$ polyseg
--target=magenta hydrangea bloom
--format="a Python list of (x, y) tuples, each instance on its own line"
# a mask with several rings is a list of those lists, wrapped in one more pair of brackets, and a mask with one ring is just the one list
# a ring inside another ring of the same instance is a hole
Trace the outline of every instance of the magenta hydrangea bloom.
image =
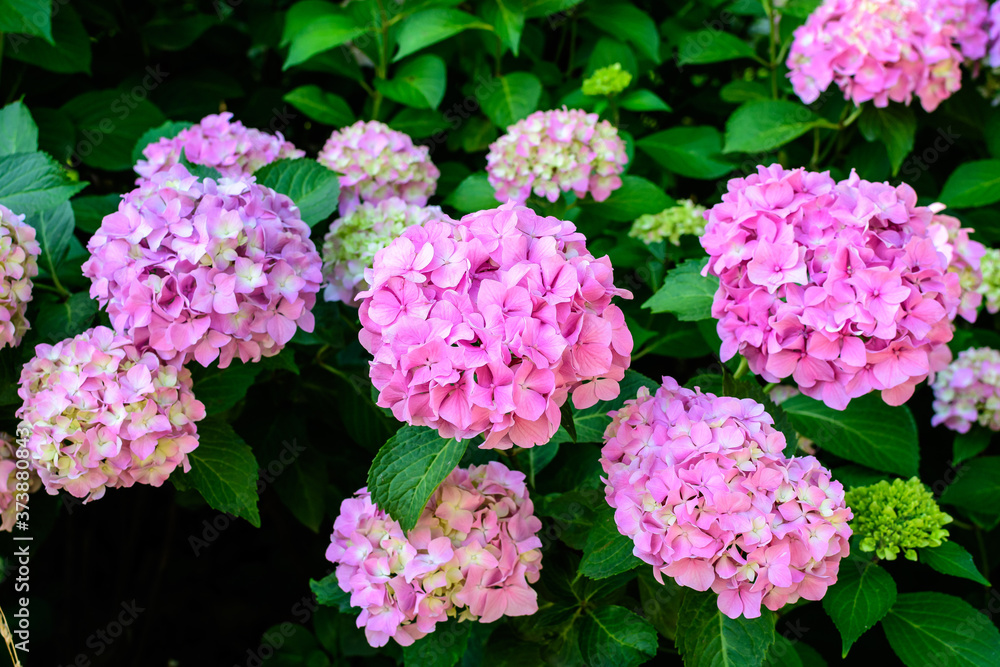
[(771, 165), (748, 177), (730, 180), (721, 202), (707, 212), (706, 232), (700, 242), (711, 257), (704, 271), (720, 278), (712, 309), (722, 343), (721, 356), (725, 361), (742, 352), (753, 372), (772, 383), (791, 376), (802, 392), (836, 409), (844, 409), (850, 400), (877, 389), (889, 405), (900, 405), (912, 395), (915, 385), (950, 361), (949, 342), (962, 294), (959, 272), (951, 270), (951, 262), (974, 256), (967, 243), (957, 252), (948, 224), (929, 207), (916, 206), (916, 193), (905, 183), (897, 187), (862, 180), (855, 174), (836, 184), (829, 175)]
[(280, 132), (273, 135), (251, 128), (247, 128), (239, 121), (231, 122), (232, 112), (208, 115), (196, 125), (181, 131), (177, 136), (170, 138), (165, 137), (143, 149), (144, 160), (139, 160), (134, 169), (142, 179), (151, 178), (154, 174), (166, 171), (179, 162), (182, 154), (190, 163), (214, 168), (224, 177), (236, 178), (242, 175), (250, 175), (266, 164), (285, 158), (301, 158), (306, 153), (285, 140)]
[(658, 582), (664, 573), (684, 587), (717, 592), (719, 609), (730, 618), (760, 616), (762, 604), (773, 611), (800, 598), (819, 601), (836, 581), (841, 559), (849, 554), (851, 510), (844, 504), (844, 489), (816, 459), (810, 456), (787, 459), (781, 454), (787, 442), (761, 404), (749, 399), (722, 397), (683, 388), (667, 376), (654, 395), (645, 386), (616, 413), (605, 433), (601, 463), (605, 472), (606, 500), (614, 509), (618, 530), (636, 543), (632, 553), (651, 565)]
[(374, 204), (365, 201), (348, 213), (334, 220), (325, 238), (322, 250), (324, 288), (324, 298), (328, 301), (340, 301), (351, 306), (359, 292), (368, 287), (364, 280), (364, 271), (372, 265), (376, 252), (386, 246), (409, 226), (423, 224), (428, 221), (450, 220), (439, 207), (408, 204), (399, 198), (393, 197)]
[[(17, 459), (17, 446), (13, 437), (4, 432), (0, 432), (0, 531), (12, 532), (14, 526), (17, 512), (23, 511), (28, 498), (28, 494), (33, 493), (42, 487), (41, 481), (30, 458)], [(19, 460), (23, 462), (20, 469), (17, 464)], [(21, 479), (17, 479), (20, 472)]]
[(979, 60), (986, 54), (987, 42), (986, 24), (988, 7), (985, 0), (826, 0), (795, 33), (787, 64), (795, 92), (806, 103), (814, 102), (831, 83), (837, 83), (846, 98), (858, 105), (871, 100), (878, 107), (885, 107), (892, 101), (908, 104), (916, 94), (925, 110), (932, 111), (961, 86), (961, 64), (964, 58)]
[(538, 581), (541, 562), (540, 520), (534, 516), (523, 473), (515, 472), (495, 461), (485, 465), (455, 469), (435, 491), (412, 532), (404, 533), (398, 523), (374, 505), (366, 488), (342, 502), (326, 557), (337, 565), (336, 576), (341, 589), (350, 594), (350, 605), (362, 609), (356, 624), (364, 629), (369, 643), (375, 647), (384, 646), (391, 638), (405, 647), (434, 630), (437, 623), (456, 616), (461, 621), (493, 622), (504, 616), (533, 615), (538, 609), (536, 592), (528, 585)]
[(18, 215), (0, 204), (0, 349), (6, 346), (18, 346), (30, 325), (25, 316), (28, 302), (32, 299), (32, 278), (38, 275), (37, 257), (40, 253), (40, 246), (36, 239), (35, 229), (24, 222), (25, 215)]
[(359, 121), (352, 125), (333, 132), (318, 155), (318, 161), (338, 174), (340, 185), (339, 211), (343, 216), (363, 202), (376, 203), (392, 197), (397, 197), (410, 204), (424, 206), (435, 191), (440, 172), (430, 159), (428, 147), (415, 145), (409, 136), (377, 121)]
[(532, 193), (554, 203), (563, 192), (573, 191), (580, 199), (589, 193), (595, 201), (603, 201), (622, 184), (621, 175), (628, 161), (625, 146), (615, 127), (605, 120), (598, 121), (598, 114), (564, 108), (536, 112), (508, 127), (507, 132), (491, 145), (487, 158), (487, 171), (489, 182), (496, 192), (496, 199), (501, 202), (512, 200), (523, 204)]
[(631, 298), (629, 292), (615, 288), (609, 258), (595, 259), (586, 249), (584, 236), (571, 224), (510, 203), (494, 209), (467, 215), (457, 223), (432, 222), (410, 228), (375, 256), (374, 267), (367, 275), (371, 289), (360, 294), (361, 343), (374, 355), (370, 375), (379, 393), (378, 406), (389, 407), (399, 421), (436, 428), (443, 437), (470, 438), (485, 433), (484, 448), (529, 447), (546, 443), (560, 426), (560, 407), (571, 392), (577, 409), (616, 397), (634, 345), (621, 310), (610, 302), (615, 295)]
[(205, 407), (193, 397), (190, 371), (161, 361), (152, 351), (141, 352), (132, 341), (106, 327), (100, 326), (53, 345), (36, 345), (36, 356), (23, 366), (18, 394), (24, 403), (15, 414), (31, 429), (25, 445), (48, 493), (55, 495), (60, 488), (87, 502), (101, 498), (107, 488), (128, 487), (137, 482), (159, 487), (179, 465), (186, 472), (190, 467), (187, 455), (199, 445), (194, 422), (205, 418)]
[(932, 425), (944, 424), (948, 428), (961, 433), (967, 433), (973, 425), (977, 423), (994, 431), (1000, 431), (1000, 351), (984, 347), (967, 349), (959, 353), (958, 358), (937, 374), (932, 385), (934, 396)]
[(299, 328), (312, 332), (314, 321), (311, 311), (322, 279), (320, 258), (294, 203), (289, 198), (255, 182), (253, 177), (215, 180), (192, 177), (182, 165), (176, 165), (168, 171), (158, 173), (125, 196), (117, 212), (106, 216), (87, 246), (92, 255), (83, 265), (84, 275), (92, 279), (91, 296), (106, 306), (115, 330), (129, 335), (140, 348), (150, 347), (165, 360), (181, 363), (193, 358), (206, 367), (217, 358), (222, 369), (237, 355), (243, 362), (277, 354)]

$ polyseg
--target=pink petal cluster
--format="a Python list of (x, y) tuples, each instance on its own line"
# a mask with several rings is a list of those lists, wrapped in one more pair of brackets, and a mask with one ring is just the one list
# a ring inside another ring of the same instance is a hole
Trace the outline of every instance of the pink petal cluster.
[(36, 239), (35, 229), (24, 222), (25, 215), (18, 215), (0, 204), (0, 349), (8, 345), (15, 347), (19, 345), (30, 325), (25, 316), (28, 302), (32, 299), (32, 280), (38, 273), (37, 257), (40, 253), (40, 246)]
[(1000, 351), (984, 347), (967, 349), (959, 353), (958, 358), (936, 375), (932, 384), (934, 396), (932, 425), (944, 424), (948, 428), (961, 433), (967, 433), (973, 425), (977, 423), (994, 431), (1000, 431)]
[(106, 216), (87, 246), (92, 255), (83, 265), (83, 274), (92, 279), (91, 296), (106, 306), (115, 330), (128, 334), (140, 348), (150, 347), (165, 360), (183, 363), (192, 358), (206, 366), (218, 358), (223, 369), (237, 355), (243, 362), (277, 354), (299, 327), (311, 332), (314, 322), (311, 311), (322, 279), (320, 258), (295, 205), (288, 197), (255, 183), (253, 177), (215, 180), (192, 177), (182, 165), (174, 165), (169, 171), (157, 173), (124, 196), (117, 212)]
[(389, 407), (399, 421), (436, 428), (443, 437), (470, 438), (486, 433), (484, 448), (530, 447), (548, 442), (560, 425), (560, 407), (572, 391), (574, 404), (580, 409), (617, 396), (633, 345), (622, 311), (610, 301), (616, 295), (632, 298), (627, 291), (615, 288), (609, 258), (595, 259), (586, 249), (584, 236), (571, 223), (539, 215), (512, 202), (497, 208), (467, 215), (458, 222), (430, 222), (409, 229), (375, 256), (374, 267), (367, 275), (371, 289), (360, 294), (361, 343), (374, 355), (370, 375), (379, 393), (378, 406)]
[(341, 215), (348, 213), (362, 202), (377, 203), (391, 197), (397, 197), (408, 203), (423, 206), (435, 191), (440, 172), (430, 159), (428, 147), (415, 145), (409, 136), (377, 121), (359, 121), (352, 125), (333, 132), (318, 155), (318, 161), (338, 174), (340, 186), (339, 208)]
[(485, 465), (455, 469), (436, 490), (413, 530), (405, 535), (399, 524), (373, 504), (370, 495), (364, 487), (354, 497), (343, 501), (325, 557), (337, 565), (336, 575), (340, 588), (351, 595), (350, 604), (361, 609), (356, 625), (364, 628), (369, 644), (380, 648), (392, 638), (405, 647), (434, 630), (437, 623), (453, 616), (462, 621), (494, 622), (504, 616), (529, 616), (538, 610), (536, 592), (528, 585), (538, 580), (541, 563), (540, 519), (535, 517), (522, 474), (494, 461)]
[(251, 128), (247, 128), (239, 121), (231, 122), (232, 112), (208, 115), (196, 125), (181, 131), (178, 135), (172, 138), (165, 137), (143, 149), (144, 160), (139, 160), (134, 169), (142, 179), (151, 178), (154, 174), (168, 170), (183, 157), (190, 163), (214, 168), (224, 177), (236, 178), (243, 175), (250, 175), (263, 166), (280, 159), (304, 157), (305, 153), (283, 138), (280, 132), (273, 135)]
[[(41, 488), (41, 481), (29, 458), (20, 458), (16, 456), (17, 446), (13, 437), (4, 432), (0, 432), (0, 531), (12, 532), (15, 524), (17, 513), (25, 511), (28, 495)], [(22, 461), (21, 467), (18, 466), (18, 461)]]
[(682, 388), (668, 376), (653, 396), (645, 386), (616, 413), (605, 433), (601, 462), (606, 475), (606, 500), (614, 509), (618, 531), (635, 541), (634, 554), (654, 567), (654, 576), (669, 575), (680, 585), (718, 593), (718, 608), (729, 617), (758, 618), (762, 604), (773, 611), (800, 598), (819, 601), (836, 580), (841, 559), (849, 554), (851, 510), (844, 504), (844, 489), (813, 456), (786, 458), (781, 453), (787, 443), (762, 405), (750, 399), (722, 397)]
[(837, 184), (828, 174), (771, 165), (746, 178), (732, 179), (721, 202), (707, 212), (706, 232), (700, 241), (711, 257), (704, 271), (720, 278), (712, 309), (722, 341), (721, 356), (724, 361), (741, 352), (748, 359), (751, 371), (772, 383), (791, 376), (802, 392), (836, 409), (844, 409), (851, 399), (879, 389), (889, 405), (900, 405), (911, 396), (916, 385), (951, 359), (947, 346), (962, 294), (959, 273), (950, 270), (949, 260), (975, 255), (966, 243), (958, 253), (944, 224), (931, 207), (916, 206), (916, 193), (905, 183), (897, 187), (862, 180), (855, 174)]
[(87, 502), (101, 498), (107, 488), (128, 487), (137, 482), (159, 487), (178, 466), (190, 469), (187, 455), (199, 445), (194, 422), (205, 418), (205, 407), (193, 397), (190, 371), (163, 362), (152, 351), (140, 351), (130, 340), (106, 327), (100, 326), (53, 345), (36, 345), (36, 355), (22, 369), (18, 394), (24, 402), (15, 414), (31, 429), (25, 445), (48, 493), (55, 495), (60, 488)]
[(564, 109), (538, 111), (508, 127), (507, 132), (491, 145), (487, 158), (487, 171), (489, 182), (496, 192), (497, 201), (504, 202), (512, 200), (523, 204), (532, 193), (554, 203), (563, 192), (572, 191), (581, 199), (589, 192), (595, 201), (603, 201), (622, 185), (621, 175), (628, 161), (624, 143), (615, 127), (605, 120), (599, 121), (597, 113)]
[(985, 0), (826, 0), (795, 33), (787, 64), (795, 92), (805, 103), (813, 103), (833, 82), (838, 85), (846, 98), (858, 105), (871, 100), (878, 107), (885, 107), (892, 101), (909, 104), (915, 94), (928, 113), (961, 87), (961, 65), (964, 58), (979, 60), (986, 54), (987, 42), (986, 22), (988, 8)]
[(322, 248), (324, 291), (324, 298), (328, 301), (340, 301), (351, 306), (359, 292), (368, 287), (364, 280), (365, 270), (371, 267), (376, 253), (396, 238), (410, 225), (420, 225), (432, 220), (449, 220), (439, 207), (410, 205), (395, 196), (376, 203), (363, 202), (350, 212), (338, 218), (331, 224)]
[[(932, 237), (936, 246), (944, 253), (950, 271), (958, 275), (961, 288), (961, 297), (957, 311), (958, 315), (970, 322), (975, 322), (983, 297), (981, 290), (983, 283), (983, 274), (981, 262), (987, 251), (983, 244), (971, 239), (969, 234), (975, 230), (962, 227), (962, 223), (955, 217), (936, 213), (932, 218), (928, 230), (928, 235)], [(936, 212), (945, 209), (943, 204), (933, 204), (929, 208)]]

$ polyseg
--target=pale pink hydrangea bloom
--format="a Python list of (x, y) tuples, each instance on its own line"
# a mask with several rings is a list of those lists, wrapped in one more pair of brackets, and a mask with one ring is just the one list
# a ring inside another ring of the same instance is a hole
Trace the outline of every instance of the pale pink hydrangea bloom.
[(615, 127), (605, 120), (598, 120), (598, 114), (564, 108), (536, 112), (508, 127), (506, 133), (491, 145), (487, 158), (487, 171), (489, 182), (496, 192), (496, 199), (501, 202), (512, 200), (523, 204), (532, 193), (554, 203), (563, 192), (573, 191), (577, 197), (583, 198), (589, 192), (595, 201), (603, 201), (622, 185), (621, 175), (628, 161), (625, 146)]
[(206, 367), (217, 358), (222, 369), (238, 356), (243, 362), (277, 354), (299, 328), (312, 332), (314, 321), (311, 311), (322, 279), (320, 258), (294, 203), (289, 198), (255, 182), (252, 176), (217, 181), (192, 177), (181, 164), (159, 173), (125, 196), (117, 212), (106, 216), (87, 246), (92, 255), (83, 265), (84, 275), (92, 279), (91, 296), (106, 306), (115, 330), (130, 336), (141, 349), (151, 348), (165, 360), (181, 363), (193, 358)]
[(731, 179), (722, 201), (706, 213), (708, 223), (701, 241), (710, 258), (704, 272), (721, 278), (712, 309), (722, 341), (721, 356), (725, 361), (742, 352), (753, 372), (772, 383), (791, 376), (802, 392), (836, 409), (844, 409), (850, 400), (877, 389), (889, 405), (900, 405), (911, 396), (916, 385), (931, 373), (944, 367), (951, 358), (946, 344), (953, 336), (953, 322), (961, 304), (964, 314), (974, 316), (961, 301), (960, 269), (979, 253), (961, 233), (952, 238), (950, 223), (934, 213), (939, 208), (916, 206), (916, 193), (906, 184), (896, 187), (862, 180), (855, 174), (836, 184), (828, 174), (787, 169), (772, 164), (745, 179)]
[(137, 182), (169, 169), (180, 161), (182, 154), (190, 163), (214, 168), (224, 177), (236, 178), (243, 175), (250, 175), (266, 164), (285, 158), (302, 158), (306, 153), (285, 140), (280, 131), (273, 135), (251, 128), (247, 128), (239, 121), (231, 122), (232, 112), (208, 115), (196, 125), (181, 131), (177, 136), (170, 138), (165, 137), (143, 149), (144, 160), (139, 160), (134, 168), (141, 178)]
[(878, 107), (885, 107), (892, 101), (908, 104), (916, 94), (925, 110), (932, 111), (961, 86), (961, 65), (964, 59), (979, 60), (987, 53), (987, 0), (826, 0), (795, 33), (787, 64), (796, 94), (806, 103), (813, 103), (831, 83), (837, 83), (846, 98), (858, 105), (871, 100)]
[(322, 250), (324, 288), (324, 298), (328, 301), (340, 301), (349, 305), (356, 305), (354, 301), (359, 292), (368, 287), (364, 280), (365, 270), (371, 267), (376, 253), (396, 238), (410, 225), (420, 225), (432, 220), (438, 221), (449, 220), (439, 207), (408, 204), (399, 198), (393, 197), (374, 204), (363, 201), (357, 208), (333, 221), (325, 238)]
[(615, 287), (609, 258), (595, 259), (586, 249), (584, 236), (571, 224), (512, 203), (466, 216), (456, 223), (430, 222), (409, 229), (375, 256), (374, 267), (366, 276), (371, 289), (360, 294), (361, 343), (374, 355), (370, 375), (379, 393), (378, 406), (391, 408), (399, 421), (436, 428), (443, 437), (470, 438), (485, 433), (484, 448), (530, 447), (548, 442), (560, 425), (560, 408), (571, 392), (577, 409), (616, 397), (634, 346), (621, 309), (610, 304), (614, 295), (631, 298), (631, 294)]
[(25, 316), (28, 302), (32, 299), (32, 278), (38, 275), (37, 257), (40, 253), (40, 246), (36, 239), (35, 229), (24, 222), (25, 215), (18, 215), (0, 204), (0, 349), (9, 345), (13, 347), (18, 346), (30, 325)]
[(101, 498), (107, 488), (128, 487), (137, 482), (159, 487), (179, 465), (186, 472), (190, 467), (187, 455), (199, 445), (195, 423), (205, 417), (205, 406), (193, 397), (190, 371), (163, 362), (151, 351), (141, 352), (132, 341), (106, 327), (100, 326), (53, 345), (36, 345), (36, 356), (23, 367), (18, 394), (24, 402), (16, 414), (31, 429), (25, 445), (48, 493), (55, 495), (60, 488), (87, 502)]
[(409, 136), (377, 121), (359, 121), (352, 125), (333, 132), (318, 155), (318, 161), (338, 174), (340, 186), (339, 208), (341, 215), (348, 213), (362, 202), (377, 203), (391, 197), (397, 197), (408, 203), (423, 206), (435, 192), (440, 172), (430, 159), (428, 147), (415, 145)]
[(984, 347), (967, 349), (959, 353), (958, 358), (935, 376), (933, 383), (934, 396), (932, 425), (944, 424), (948, 428), (961, 433), (967, 433), (973, 424), (977, 423), (994, 431), (1000, 431), (1000, 351)]
[(350, 605), (362, 608), (356, 624), (364, 629), (369, 643), (375, 647), (384, 646), (391, 638), (405, 647), (434, 630), (437, 623), (453, 616), (460, 621), (494, 622), (504, 616), (529, 616), (538, 610), (537, 595), (530, 585), (538, 580), (541, 562), (540, 520), (534, 516), (523, 473), (512, 471), (496, 461), (485, 465), (455, 469), (436, 490), (413, 530), (405, 535), (398, 523), (373, 504), (366, 488), (342, 502), (326, 557), (337, 565), (336, 574), (340, 588), (350, 594)]
[(667, 376), (653, 396), (645, 386), (616, 413), (605, 433), (601, 462), (606, 475), (606, 499), (614, 509), (618, 530), (635, 542), (633, 554), (651, 565), (658, 582), (664, 573), (684, 587), (717, 592), (719, 609), (730, 618), (760, 616), (762, 604), (772, 611), (800, 599), (819, 600), (836, 581), (841, 559), (849, 554), (851, 510), (844, 504), (844, 489), (816, 459), (810, 456), (787, 459), (781, 453), (787, 443), (762, 405), (750, 399), (722, 397), (683, 388)]
[[(13, 437), (4, 432), (0, 432), (0, 531), (11, 532), (14, 527), (17, 513), (24, 511), (28, 494), (33, 493), (42, 487), (41, 481), (30, 458), (17, 459), (17, 446)], [(28, 465), (18, 468), (17, 464), (18, 460), (25, 461)], [(16, 475), (20, 471), (24, 479), (19, 480)]]

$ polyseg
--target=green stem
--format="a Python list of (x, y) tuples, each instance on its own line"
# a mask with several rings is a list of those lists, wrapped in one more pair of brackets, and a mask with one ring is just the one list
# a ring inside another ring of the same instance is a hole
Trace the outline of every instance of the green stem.
[(741, 357), (741, 361), (737, 370), (733, 375), (734, 379), (740, 379), (746, 374), (749, 369), (748, 361), (745, 357)]

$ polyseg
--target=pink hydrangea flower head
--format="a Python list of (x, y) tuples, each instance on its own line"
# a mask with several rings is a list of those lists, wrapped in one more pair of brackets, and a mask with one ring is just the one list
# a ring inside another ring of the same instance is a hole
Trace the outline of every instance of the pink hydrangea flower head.
[(430, 196), (434, 194), (440, 173), (430, 159), (428, 147), (415, 145), (409, 136), (377, 121), (359, 121), (352, 125), (333, 132), (318, 155), (318, 161), (338, 174), (340, 181), (340, 193), (339, 206), (341, 215), (348, 213), (362, 202), (376, 203), (392, 197), (397, 197), (410, 204), (425, 206)]
[(367, 287), (364, 278), (365, 270), (371, 267), (376, 253), (396, 238), (410, 225), (421, 225), (428, 221), (440, 221), (449, 219), (439, 207), (410, 205), (395, 196), (376, 203), (363, 202), (350, 212), (333, 221), (325, 238), (322, 250), (323, 274), (325, 285), (324, 296), (327, 301), (340, 301), (351, 306), (358, 293)]
[(391, 408), (399, 421), (436, 428), (443, 437), (470, 438), (485, 434), (484, 448), (530, 447), (548, 442), (560, 425), (560, 407), (571, 393), (577, 409), (616, 397), (633, 345), (621, 309), (611, 304), (612, 296), (632, 297), (628, 292), (615, 288), (609, 258), (595, 259), (586, 249), (584, 236), (571, 223), (540, 215), (512, 202), (497, 208), (467, 215), (458, 222), (431, 222), (408, 228), (386, 248), (379, 250), (365, 279), (372, 288), (360, 294), (361, 343), (374, 355), (370, 375), (379, 393), (378, 405)]
[(134, 169), (140, 178), (137, 184), (159, 172), (166, 171), (179, 162), (182, 155), (190, 163), (214, 168), (224, 177), (236, 178), (240, 176), (252, 174), (262, 166), (283, 158), (301, 158), (306, 154), (285, 139), (279, 131), (273, 135), (251, 128), (247, 128), (239, 121), (231, 121), (233, 114), (228, 112), (206, 116), (196, 125), (182, 131), (172, 138), (161, 138), (158, 142), (148, 145), (143, 151), (144, 160), (139, 160)]
[(25, 316), (28, 302), (32, 299), (32, 280), (38, 273), (37, 257), (40, 253), (40, 246), (36, 239), (35, 229), (24, 222), (25, 215), (18, 215), (0, 204), (0, 349), (6, 346), (18, 346), (29, 327), (29, 323)]
[(31, 429), (25, 445), (47, 491), (54, 495), (61, 489), (87, 502), (101, 498), (107, 488), (128, 487), (137, 482), (159, 487), (177, 467), (189, 470), (188, 454), (199, 445), (195, 423), (205, 417), (205, 406), (193, 397), (190, 371), (164, 362), (151, 351), (142, 351), (129, 339), (102, 325), (53, 345), (36, 345), (36, 356), (23, 366), (18, 393), (23, 402), (16, 414)]
[(598, 114), (564, 108), (536, 112), (508, 127), (506, 133), (491, 145), (487, 158), (487, 171), (489, 182), (496, 192), (496, 199), (501, 202), (512, 200), (523, 204), (532, 193), (554, 203), (563, 192), (573, 191), (580, 199), (589, 193), (595, 201), (603, 201), (622, 184), (621, 175), (628, 161), (624, 143), (614, 126), (605, 120), (598, 120)]
[(851, 510), (844, 504), (844, 489), (812, 456), (784, 458), (785, 440), (762, 405), (750, 399), (721, 397), (683, 388), (667, 376), (653, 395), (645, 386), (616, 413), (605, 433), (601, 463), (605, 474), (606, 500), (614, 509), (618, 530), (635, 542), (633, 554), (650, 564), (658, 581), (664, 573), (684, 587), (717, 592), (719, 609), (731, 618), (760, 616), (762, 604), (773, 611), (798, 599), (819, 600), (836, 581), (841, 559), (849, 554)]
[(918, 206), (913, 188), (864, 181), (855, 174), (837, 183), (827, 174), (771, 165), (746, 178), (731, 179), (721, 202), (706, 213), (708, 222), (701, 242), (710, 257), (704, 272), (720, 278), (713, 305), (724, 361), (742, 352), (754, 373), (773, 383), (791, 377), (802, 392), (836, 409), (844, 409), (850, 400), (877, 389), (889, 405), (899, 405), (911, 396), (916, 385), (951, 359), (946, 343), (951, 339), (955, 315), (975, 316), (975, 294), (969, 290), (963, 303), (962, 274), (975, 275), (982, 250), (952, 218), (935, 214), (941, 208)]
[(845, 98), (859, 105), (870, 100), (878, 107), (885, 107), (892, 101), (909, 104), (915, 94), (928, 113), (961, 87), (961, 64), (965, 58), (977, 60), (985, 56), (987, 44), (987, 0), (825, 0), (795, 32), (787, 63), (790, 78), (797, 95), (806, 103), (812, 103), (834, 82), (843, 91)]
[(932, 425), (944, 424), (948, 428), (961, 433), (967, 433), (973, 425), (977, 423), (994, 431), (1000, 431), (1000, 352), (990, 348), (968, 348), (959, 353), (958, 357), (943, 370), (936, 374), (933, 384), (934, 397)]
[(493, 622), (504, 616), (529, 616), (538, 610), (537, 595), (530, 585), (538, 580), (541, 566), (540, 520), (536, 517), (521, 473), (512, 471), (498, 462), (453, 470), (432, 496), (413, 530), (405, 534), (398, 523), (374, 505), (366, 488), (342, 502), (326, 557), (335, 564), (339, 587), (351, 596), (350, 605), (362, 609), (357, 621), (372, 646), (384, 646), (390, 638), (405, 646), (433, 631), (438, 622), (454, 616), (460, 621)]
[(84, 275), (92, 279), (91, 296), (106, 306), (115, 330), (130, 336), (141, 349), (151, 348), (165, 360), (180, 364), (192, 358), (206, 366), (218, 359), (222, 369), (237, 355), (243, 362), (277, 354), (299, 328), (311, 332), (314, 322), (311, 311), (322, 279), (320, 257), (309, 237), (310, 230), (289, 198), (255, 182), (252, 176), (217, 181), (192, 177), (181, 164), (156, 174), (124, 197), (118, 211), (107, 216), (87, 246), (92, 255), (83, 265)]
[[(33, 493), (42, 487), (41, 481), (30, 458), (18, 458), (16, 454), (18, 447), (13, 437), (4, 432), (0, 432), (0, 531), (12, 532), (15, 524), (17, 513), (23, 511), (28, 499), (28, 494)], [(17, 479), (19, 472), (21, 479)]]

